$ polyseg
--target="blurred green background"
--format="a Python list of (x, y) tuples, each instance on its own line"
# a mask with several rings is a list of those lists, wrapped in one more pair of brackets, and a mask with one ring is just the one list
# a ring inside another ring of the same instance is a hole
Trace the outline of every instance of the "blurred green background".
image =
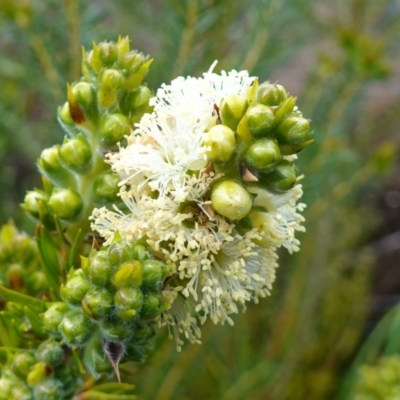
[(92, 41), (116, 40), (119, 35), (131, 37), (131, 47), (151, 55), (155, 60), (147, 79), (150, 87), (155, 88), (179, 75), (199, 75), (218, 59), (217, 69), (247, 69), (262, 80), (278, 82), (299, 98), (298, 103), (304, 115), (312, 120), (315, 143), (301, 153), (299, 167), (305, 176), (303, 183), (307, 233), (299, 235), (303, 246), (299, 254), (291, 256), (282, 251), (277, 280), (271, 297), (249, 307), (246, 313), (236, 316), (234, 327), (204, 326), (203, 345), (187, 345), (180, 354), (165, 333), (159, 335), (149, 362), (137, 367), (135, 382), (140, 399), (278, 400), (365, 399), (354, 395), (354, 382), (362, 378), (357, 369), (360, 364), (376, 362), (380, 356), (400, 353), (400, 310), (396, 305), (400, 298), (400, 178), (398, 160), (400, 141), (400, 0), (254, 0), (246, 2), (237, 0), (156, 0), (140, 1), (118, 0), (0, 0), (0, 222), (13, 218), (31, 233), (34, 227), (19, 210), (25, 191), (41, 185), (34, 163), (43, 149), (64, 139), (56, 118), (56, 108), (66, 100), (66, 83), (80, 78), (81, 45), (90, 47)]

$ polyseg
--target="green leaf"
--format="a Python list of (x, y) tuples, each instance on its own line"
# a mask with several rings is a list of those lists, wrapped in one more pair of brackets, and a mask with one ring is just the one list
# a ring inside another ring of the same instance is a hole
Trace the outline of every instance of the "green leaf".
[(45, 302), (36, 298), (6, 288), (0, 285), (0, 296), (3, 297), (7, 301), (14, 302), (19, 304), (23, 306), (27, 306), (33, 311), (37, 313), (44, 312), (46, 308), (45, 306)]
[(93, 387), (92, 390), (99, 392), (105, 393), (118, 394), (133, 394), (133, 392), (135, 388), (135, 386), (131, 384), (123, 383), (109, 382), (111, 383), (106, 383)]

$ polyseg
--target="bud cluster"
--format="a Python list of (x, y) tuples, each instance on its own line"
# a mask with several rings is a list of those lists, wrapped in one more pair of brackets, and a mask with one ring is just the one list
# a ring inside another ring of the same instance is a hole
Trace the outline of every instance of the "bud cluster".
[(109, 344), (117, 345), (122, 349), (126, 360), (142, 361), (149, 346), (148, 339), (153, 336), (152, 320), (163, 312), (169, 305), (161, 294), (162, 285), (169, 272), (168, 266), (152, 257), (143, 244), (132, 244), (117, 240), (105, 250), (92, 250), (88, 258), (82, 257), (81, 268), (70, 272), (66, 284), (61, 287), (61, 295), (64, 302), (54, 302), (44, 314), (43, 321), (45, 330), (70, 346), (82, 347), (85, 343), (84, 363), (94, 376), (100, 372), (104, 372), (104, 368), (110, 365), (104, 359)]

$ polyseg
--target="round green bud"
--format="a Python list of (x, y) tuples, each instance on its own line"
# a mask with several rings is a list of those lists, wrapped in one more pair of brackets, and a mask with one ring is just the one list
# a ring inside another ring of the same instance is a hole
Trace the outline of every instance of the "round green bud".
[(91, 168), (92, 160), (92, 153), (90, 145), (82, 135), (78, 135), (75, 139), (65, 139), (64, 142), (59, 151), (59, 155), (62, 163), (69, 169), (75, 172), (79, 173), (83, 173), (87, 171)]
[(92, 321), (84, 314), (81, 311), (75, 310), (67, 312), (58, 328), (58, 329), (62, 336), (64, 341), (71, 346), (77, 345), (76, 346), (83, 344), (93, 331)]
[(249, 108), (246, 114), (247, 120), (248, 128), (252, 136), (257, 138), (267, 136), (271, 131), (274, 126), (275, 122), (275, 118), (274, 114), (270, 108), (262, 104), (256, 104)]
[(100, 322), (99, 328), (102, 336), (105, 340), (112, 342), (118, 342), (130, 339), (134, 333), (133, 328), (131, 324), (124, 322), (119, 319), (115, 318), (110, 320)]
[(81, 303), (84, 297), (89, 290), (91, 286), (89, 282), (80, 274), (69, 279), (65, 285), (61, 287), (60, 292), (62, 298), (68, 305), (72, 306), (79, 306)]
[(165, 303), (159, 293), (154, 293), (148, 292), (150, 293), (145, 294), (143, 300), (143, 305), (140, 314), (141, 318), (146, 319), (150, 319), (154, 318), (163, 312), (165, 308)]
[(42, 291), (44, 291), (48, 289), (48, 281), (46, 275), (41, 271), (35, 271), (27, 277), (26, 278), (26, 284), (28, 289), (30, 293), (38, 293)]
[(138, 89), (133, 92), (133, 95), (130, 102), (131, 109), (135, 110), (139, 109), (144, 106), (147, 106), (149, 101), (151, 97), (151, 90), (146, 86), (142, 85), (138, 87)]
[(277, 193), (281, 193), (289, 190), (295, 186), (297, 179), (296, 175), (296, 171), (294, 167), (291, 163), (287, 161), (283, 161), (280, 165), (277, 166), (275, 170), (260, 179), (260, 183), (265, 184), (268, 190)]
[(273, 169), (282, 159), (281, 153), (278, 145), (275, 140), (264, 138), (256, 141), (248, 148), (245, 154), (244, 158), (247, 165), (251, 168), (258, 170), (264, 171)]
[(33, 354), (30, 352), (22, 352), (24, 353), (17, 354), (14, 358), (11, 368), (12, 372), (18, 377), (21, 379), (25, 380), (25, 379), (37, 361)]
[(48, 373), (47, 365), (46, 364), (42, 362), (38, 362), (33, 366), (31, 370), (27, 376), (27, 382), (30, 386), (34, 386), (38, 384), (38, 383), (46, 378)]
[(214, 126), (206, 133), (204, 135), (203, 145), (207, 147), (207, 156), (209, 161), (217, 163), (223, 163), (227, 162), (231, 159), (234, 154), (236, 150), (236, 141), (234, 132), (228, 127), (224, 125), (220, 124)]
[(152, 259), (143, 261), (143, 285), (148, 286), (160, 286), (165, 278), (165, 264), (157, 260), (150, 260)]
[(59, 365), (63, 362), (64, 356), (64, 351), (60, 344), (53, 339), (50, 339), (45, 341), (40, 344), (36, 351), (36, 356), (38, 360), (50, 366), (51, 367), (55, 367)]
[(95, 95), (94, 90), (90, 84), (86, 82), (79, 82), (75, 84), (71, 89), (71, 93), (75, 102), (84, 109), (87, 109), (95, 106)]
[(48, 203), (50, 210), (61, 219), (71, 220), (78, 216), (83, 207), (83, 203), (79, 193), (71, 189), (60, 189), (54, 188)]
[(268, 106), (278, 106), (287, 99), (287, 93), (283, 86), (276, 84), (272, 84), (265, 82), (259, 86), (257, 94), (257, 101), (262, 104)]
[(212, 206), (215, 211), (221, 215), (230, 219), (236, 219), (238, 220), (244, 218), (250, 210), (252, 205), (252, 200), (250, 195), (245, 188), (233, 181), (227, 180), (215, 185), (212, 190), (211, 199)]
[(142, 307), (143, 303), (143, 296), (142, 291), (138, 288), (126, 287), (118, 290), (114, 297), (114, 302), (116, 309), (117, 314), (122, 320), (127, 321), (133, 320)]
[(113, 202), (118, 199), (119, 185), (119, 178), (113, 173), (108, 171), (96, 177), (93, 186), (93, 190), (96, 197), (99, 201), (104, 203), (107, 202)]
[(99, 132), (99, 139), (102, 146), (107, 147), (111, 147), (115, 145), (119, 141), (123, 140), (126, 135), (129, 135), (130, 129), (130, 122), (128, 118), (124, 115), (119, 113), (114, 113), (112, 114), (105, 114), (102, 119), (100, 123)]
[(58, 108), (58, 116), (61, 122), (67, 125), (74, 125), (74, 122), (71, 115), (70, 111), (69, 102), (65, 102), (63, 106)]
[(116, 43), (112, 42), (103, 42), (98, 45), (98, 49), (99, 57), (101, 62), (104, 67), (111, 67), (118, 59), (118, 47)]
[(42, 152), (38, 160), (37, 164), (42, 174), (46, 176), (53, 184), (61, 186), (69, 186), (72, 181), (73, 183), (73, 178), (70, 172), (64, 168), (60, 162), (59, 153), (59, 146), (55, 145), (42, 151)]
[(63, 390), (62, 383), (54, 378), (50, 378), (42, 381), (37, 385), (33, 388), (34, 396), (34, 400), (58, 400), (63, 398)]
[(89, 258), (89, 260), (84, 269), (85, 276), (94, 284), (98, 286), (105, 286), (110, 283), (111, 277), (113, 273), (113, 267), (109, 262), (107, 252), (103, 251), (99, 251)]
[(32, 191), (28, 191), (25, 197), (24, 202), (22, 206), (23, 208), (28, 214), (37, 219), (40, 217), (40, 210), (41, 208), (40, 203), (47, 204), (47, 203), (49, 199), (49, 195), (43, 191), (39, 190), (36, 190)]
[(136, 287), (141, 285), (143, 281), (143, 267), (141, 263), (136, 260), (126, 262), (119, 267), (114, 275), (113, 280), (114, 285), (119, 288), (130, 286), (134, 286)]
[(110, 86), (115, 89), (118, 90), (122, 88), (125, 82), (125, 79), (123, 75), (120, 71), (113, 69), (106, 69), (101, 71), (100, 76), (100, 80), (101, 84), (105, 84)]
[(236, 94), (232, 94), (227, 96), (221, 101), (220, 110), (220, 116), (223, 124), (229, 127), (235, 132), (240, 121), (246, 112), (249, 105), (247, 99), (243, 96)]
[(134, 249), (133, 251), (133, 246), (126, 242), (116, 241), (111, 244), (108, 249), (108, 259), (111, 265), (118, 266), (126, 262), (131, 261), (136, 259)]
[(308, 120), (302, 117), (294, 116), (290, 116), (285, 118), (279, 126), (276, 135), (278, 141), (281, 148), (282, 154), (287, 155), (295, 154), (312, 142), (310, 141), (311, 135), (310, 128), (310, 124)]
[(68, 312), (69, 308), (65, 303), (61, 302), (57, 302), (52, 304), (44, 314), (43, 317), (43, 325), (44, 329), (48, 332), (52, 332), (56, 331), (64, 316)]
[(143, 261), (149, 259), (150, 255), (145, 246), (140, 244), (137, 244), (133, 246), (133, 249), (134, 259), (136, 259), (142, 262)]
[(143, 65), (146, 60), (144, 56), (140, 53), (134, 52), (136, 51), (132, 51), (125, 54), (120, 58), (119, 62), (119, 66), (124, 69), (128, 71), (135, 71), (139, 69), (141, 65)]
[(104, 318), (112, 311), (113, 307), (113, 295), (107, 289), (91, 288), (86, 294), (82, 301), (82, 308), (85, 314), (91, 318), (96, 319), (100, 319)]

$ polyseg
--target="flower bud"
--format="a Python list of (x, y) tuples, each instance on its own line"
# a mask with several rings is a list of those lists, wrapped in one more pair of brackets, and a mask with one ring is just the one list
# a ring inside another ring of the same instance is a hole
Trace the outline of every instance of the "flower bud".
[(75, 172), (79, 173), (83, 173), (89, 170), (91, 166), (92, 157), (92, 153), (90, 145), (82, 135), (78, 135), (75, 139), (70, 139), (66, 138), (64, 142), (59, 151), (59, 155), (62, 163), (69, 169)]
[(117, 91), (111, 84), (107, 83), (103, 83), (100, 87), (98, 91), (98, 99), (99, 105), (105, 109), (113, 108), (116, 104), (118, 99), (118, 95)]
[(131, 338), (134, 332), (132, 326), (128, 323), (122, 321), (118, 318), (114, 318), (106, 321), (101, 321), (99, 327), (103, 338), (108, 341), (112, 342), (123, 341)]
[(87, 260), (84, 267), (82, 267), (87, 278), (94, 284), (98, 286), (105, 286), (110, 282), (113, 271), (113, 268), (109, 262), (107, 252), (103, 251), (99, 251)]
[(16, 355), (14, 358), (11, 368), (13, 373), (21, 379), (25, 380), (25, 379), (31, 370), (33, 366), (37, 362), (35, 358), (31, 352), (26, 351), (24, 352)]
[(42, 211), (46, 212), (44, 207), (43, 209), (43, 205), (46, 205), (49, 199), (49, 195), (43, 191), (36, 189), (33, 191), (28, 191), (25, 197), (22, 207), (28, 214), (37, 219), (39, 219)]
[(125, 79), (122, 73), (119, 71), (115, 69), (106, 69), (101, 71), (100, 76), (100, 82), (102, 85), (104, 84), (111, 87), (116, 90), (118, 90), (122, 89), (124, 85)]
[(125, 86), (127, 90), (131, 90), (139, 86), (142, 82), (144, 78), (147, 73), (150, 66), (153, 60), (148, 60), (147, 57), (142, 57), (144, 56), (138, 54), (139, 60), (139, 65), (137, 65), (133, 64), (130, 68), (129, 73), (129, 77), (126, 82), (126, 86)]
[(143, 304), (143, 294), (139, 288), (126, 287), (118, 290), (114, 297), (114, 302), (116, 309), (117, 314), (121, 319), (125, 321), (129, 321), (133, 319), (141, 309)]
[(74, 124), (74, 122), (71, 115), (68, 101), (66, 102), (65, 102), (63, 106), (58, 108), (58, 116), (62, 124), (68, 126), (73, 126)]
[(132, 246), (125, 242), (118, 241), (114, 241), (108, 248), (108, 257), (109, 263), (113, 266), (118, 266), (126, 262), (136, 259), (134, 251)]
[(295, 107), (297, 98), (292, 96), (288, 98), (277, 107), (275, 111), (275, 118), (277, 123), (281, 122), (285, 116), (293, 112), (294, 108)]
[(85, 314), (91, 318), (96, 319), (101, 319), (108, 315), (112, 311), (113, 307), (113, 296), (108, 290), (101, 288), (91, 288), (86, 294), (82, 301), (82, 308)]
[(43, 291), (48, 290), (48, 283), (46, 275), (41, 271), (36, 271), (26, 277), (26, 285), (29, 291), (29, 293), (39, 293)]
[(90, 284), (81, 274), (77, 274), (72, 277), (68, 279), (66, 285), (61, 287), (60, 292), (62, 298), (65, 302), (71, 306), (79, 306), (84, 297), (90, 288)]
[(150, 255), (145, 246), (140, 244), (135, 244), (132, 249), (134, 256), (133, 258), (138, 260), (142, 262), (150, 258)]
[(143, 281), (143, 267), (141, 263), (137, 260), (133, 260), (123, 264), (119, 267), (114, 275), (113, 280), (114, 285), (119, 288), (130, 286), (134, 286), (136, 287), (141, 285)]
[(130, 48), (129, 37), (121, 37), (121, 35), (118, 39), (117, 43), (118, 55), (119, 58), (130, 51)]
[(281, 153), (278, 145), (275, 140), (264, 138), (256, 141), (248, 148), (245, 154), (245, 161), (248, 166), (255, 169), (263, 171), (270, 170), (274, 168), (282, 159)]
[(54, 339), (50, 339), (45, 341), (40, 344), (36, 351), (36, 356), (38, 360), (48, 365), (53, 368), (61, 364), (64, 357), (64, 353), (63, 349), (58, 342), (57, 343)]
[(249, 108), (246, 114), (247, 119), (247, 123), (249, 130), (253, 137), (257, 137), (255, 138), (266, 136), (270, 133), (275, 123), (275, 118), (274, 114), (270, 108), (262, 104), (256, 104)]
[(101, 62), (104, 67), (111, 67), (118, 59), (118, 47), (116, 43), (112, 42), (103, 42), (98, 45), (98, 55)]
[(291, 189), (295, 186), (297, 180), (296, 175), (296, 171), (294, 167), (291, 163), (287, 161), (283, 161), (280, 165), (277, 166), (275, 170), (268, 174), (262, 179), (260, 179), (260, 183), (266, 182), (267, 189), (273, 192), (280, 193), (284, 192)]
[(34, 387), (33, 391), (35, 400), (58, 400), (63, 398), (63, 390), (61, 382), (53, 378), (47, 379), (42, 381)]
[(150, 292), (145, 294), (143, 300), (143, 305), (140, 314), (141, 318), (146, 319), (150, 319), (154, 318), (163, 312), (167, 308), (167, 304), (159, 293), (154, 293)]
[(93, 87), (89, 83), (81, 81), (75, 84), (71, 87), (71, 92), (74, 103), (78, 104), (84, 111), (89, 110), (96, 106), (95, 101), (95, 93)]
[(158, 286), (162, 283), (166, 276), (164, 263), (157, 260), (150, 259), (143, 262), (143, 285), (148, 286)]
[(64, 316), (68, 311), (68, 306), (64, 303), (60, 302), (56, 302), (51, 305), (48, 310), (44, 313), (43, 318), (43, 326), (45, 331), (53, 333), (55, 331), (56, 331)]
[(29, 373), (27, 377), (27, 382), (30, 386), (34, 386), (38, 384), (38, 383), (46, 378), (49, 372), (45, 363), (41, 362), (39, 362), (34, 365), (32, 369)]
[(91, 335), (93, 329), (91, 320), (84, 314), (81, 311), (75, 310), (67, 312), (58, 328), (64, 340), (69, 346), (80, 345)]
[(219, 124), (214, 126), (206, 133), (204, 135), (203, 145), (207, 147), (207, 156), (209, 161), (217, 163), (223, 163), (227, 162), (231, 159), (234, 154), (236, 150), (236, 141), (234, 132), (231, 129), (224, 125)]
[(257, 101), (262, 104), (268, 106), (278, 106), (287, 99), (287, 93), (283, 86), (276, 84), (272, 84), (265, 82), (259, 86), (257, 94)]
[(107, 171), (97, 176), (93, 184), (93, 191), (96, 197), (99, 201), (103, 203), (108, 202), (114, 202), (118, 199), (119, 187), (119, 179), (117, 175), (110, 171)]
[(125, 114), (134, 113), (138, 111), (144, 107), (148, 105), (148, 102), (151, 96), (151, 92), (149, 88), (145, 86), (141, 85), (136, 90), (127, 92), (121, 100), (121, 109)]
[(130, 129), (130, 121), (125, 115), (118, 113), (112, 114), (105, 114), (100, 123), (99, 132), (99, 139), (102, 146), (107, 147), (111, 147), (115, 145), (119, 141), (123, 140), (126, 135), (129, 135)]
[(302, 117), (291, 116), (286, 118), (285, 118), (279, 126), (276, 135), (278, 141), (281, 149), (282, 154), (287, 155), (295, 154), (311, 143), (310, 138), (311, 138), (310, 125), (308, 120)]
[(230, 94), (224, 98), (221, 102), (220, 109), (220, 114), (223, 124), (235, 131), (240, 121), (244, 115), (248, 107), (248, 102), (246, 98), (240, 95), (234, 94)]
[(50, 209), (55, 215), (61, 219), (71, 220), (78, 216), (81, 210), (83, 205), (82, 200), (79, 194), (75, 191), (71, 189), (59, 189), (55, 188), (49, 200), (48, 204)]
[(252, 204), (252, 200), (247, 190), (237, 183), (230, 180), (226, 180), (215, 185), (212, 190), (211, 198), (212, 206), (217, 213), (230, 219), (240, 219), (245, 217), (251, 209)]

